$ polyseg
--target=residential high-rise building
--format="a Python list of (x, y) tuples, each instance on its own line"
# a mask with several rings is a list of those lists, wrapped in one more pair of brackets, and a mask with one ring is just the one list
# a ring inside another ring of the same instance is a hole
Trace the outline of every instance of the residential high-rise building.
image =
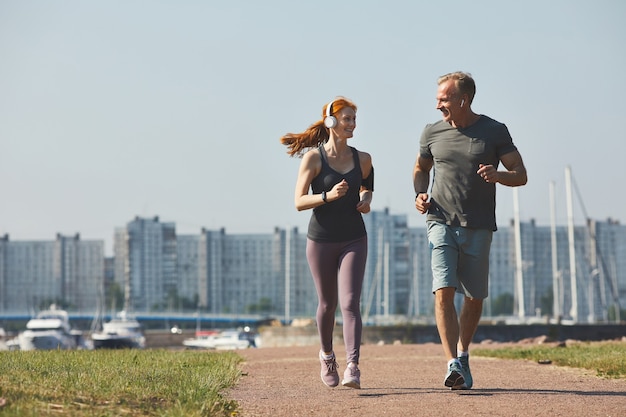
[(218, 231), (201, 230), (199, 260), (199, 299), (201, 308), (212, 314), (264, 314), (270, 316), (293, 314), (297, 316), (314, 314), (317, 300), (305, 257), (305, 249), (306, 237), (299, 234), (297, 229), (285, 230), (276, 228), (273, 234), (253, 234), (227, 235), (223, 229)]
[(198, 307), (203, 310), (215, 314), (223, 311), (223, 274), (222, 261), (224, 246), (223, 242), (225, 238), (225, 230), (213, 231), (202, 229), (200, 237), (199, 255), (198, 297), (199, 303)]
[(427, 236), (425, 228), (409, 228), (411, 249), (411, 269), (412, 289), (410, 294), (412, 308), (408, 311), (412, 317), (434, 317), (434, 298), (432, 292), (432, 280), (430, 250)]
[(11, 312), (34, 312), (52, 303), (61, 303), (74, 311), (91, 312), (98, 303), (104, 274), (104, 241), (92, 240), (81, 240), (79, 235), (65, 236), (58, 234), (54, 241), (10, 241), (8, 235), (0, 238), (0, 311)]
[[(190, 303), (195, 301), (195, 305), (197, 308), (199, 290), (198, 286), (199, 280), (199, 261), (200, 235), (177, 235), (177, 241), (176, 245), (177, 249), (177, 278), (176, 295), (189, 301)], [(181, 305), (168, 306), (168, 309), (180, 309)]]
[(53, 271), (56, 280), (61, 286), (61, 299), (67, 303), (74, 311), (89, 312), (98, 304), (103, 293), (104, 277), (104, 242), (99, 240), (85, 241), (80, 239), (80, 235), (70, 236), (63, 236), (59, 234), (54, 242)]
[(124, 309), (139, 311), (161, 311), (167, 308), (167, 296), (176, 290), (178, 285), (177, 268), (177, 254), (175, 224), (170, 222), (160, 222), (158, 217), (150, 218), (143, 218), (137, 217), (122, 228), (115, 229), (114, 254), (116, 258), (115, 279), (125, 290), (126, 298)]
[[(115, 309), (129, 308), (135, 312), (188, 312), (192, 309), (206, 314), (257, 315), (289, 319), (316, 316), (317, 296), (306, 258), (306, 234), (295, 228), (287, 229), (275, 228), (273, 232), (261, 234), (227, 234), (225, 230), (200, 230), (198, 235), (176, 235), (176, 223), (137, 217), (114, 232), (114, 258), (104, 259), (103, 241), (82, 241), (79, 236), (58, 236), (52, 241), (10, 241), (8, 236), (0, 237), (0, 312), (16, 311), (25, 312), (40, 308), (42, 302), (62, 302), (74, 310), (90, 312), (102, 306), (104, 290), (113, 279), (125, 293), (128, 300)], [(550, 317), (589, 323), (614, 321), (626, 301), (626, 228), (613, 220), (602, 222), (590, 220), (586, 224), (573, 227), (572, 242), (566, 226), (539, 226), (533, 221), (501, 227), (494, 234), (491, 248), (489, 295), (484, 307), (484, 316), (511, 316), (521, 320), (533, 317)], [(386, 323), (402, 317), (433, 319), (434, 301), (431, 286), (430, 251), (425, 227), (409, 228), (406, 216), (384, 210), (370, 212), (364, 219), (368, 234), (368, 255), (361, 301), (363, 317), (366, 323)]]
[(317, 295), (306, 257), (306, 234), (300, 233), (298, 228), (284, 229), (276, 228), (272, 238), (273, 255), (272, 272), (277, 287), (283, 288), (282, 292), (276, 294), (278, 309), (287, 319), (302, 317), (315, 317), (317, 306)]
[(368, 233), (368, 256), (362, 294), (362, 308), (366, 321), (371, 317), (377, 318), (411, 314), (409, 310), (415, 311), (415, 304), (411, 297), (414, 287), (414, 281), (412, 271), (411, 238), (406, 215), (391, 215), (387, 209), (382, 211), (373, 211), (363, 217)]

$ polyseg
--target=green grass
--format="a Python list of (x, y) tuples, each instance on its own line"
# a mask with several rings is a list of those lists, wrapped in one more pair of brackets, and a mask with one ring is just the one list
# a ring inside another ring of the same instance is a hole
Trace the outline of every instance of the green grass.
[(224, 397), (225, 390), (236, 384), (242, 374), (239, 365), (243, 359), (234, 352), (207, 352), (152, 350), (110, 350), (80, 351), (0, 351), (0, 396), (7, 399), (8, 404), (0, 410), (1, 417), (50, 415), (59, 416), (161, 416), (166, 417), (231, 416), (237, 414), (237, 403)]
[(581, 368), (593, 370), (598, 376), (608, 378), (626, 378), (626, 342), (581, 342), (569, 344), (565, 348), (554, 345), (515, 346), (493, 349), (476, 349), (472, 350), (473, 355), (509, 359), (523, 359), (533, 361), (550, 361), (555, 365)]
[[(155, 350), (98, 350), (94, 351), (36, 351), (30, 352), (0, 351), (0, 396), (6, 398), (8, 403), (0, 412), (1, 417), (58, 416), (94, 416), (101, 417), (124, 416), (200, 417), (211, 416), (238, 416), (238, 404), (225, 396), (227, 390), (239, 381), (242, 358), (234, 352), (211, 352)], [(566, 348), (550, 345), (514, 346), (502, 348), (474, 349), (472, 355), (509, 359), (521, 359), (534, 361), (549, 360), (555, 365), (593, 369), (599, 377), (626, 378), (626, 342), (569, 343)]]

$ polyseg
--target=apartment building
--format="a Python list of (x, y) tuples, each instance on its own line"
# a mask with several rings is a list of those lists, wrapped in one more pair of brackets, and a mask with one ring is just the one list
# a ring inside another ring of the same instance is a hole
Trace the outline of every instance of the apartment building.
[(72, 236), (64, 236), (57, 234), (56, 239), (49, 241), (10, 241), (8, 234), (0, 238), (0, 311), (20, 313), (33, 312), (45, 307), (51, 303), (62, 302), (74, 311), (91, 312), (97, 304), (103, 288), (104, 278), (104, 242), (97, 240), (81, 240), (79, 234)]
[[(114, 233), (114, 258), (106, 260), (108, 274), (125, 291), (127, 308), (143, 312), (182, 311), (181, 297), (197, 304), (193, 307), (209, 314), (257, 314), (287, 318), (314, 317), (317, 305), (317, 297), (306, 259), (306, 233), (295, 228), (285, 229), (277, 228), (267, 234), (227, 234), (225, 230), (200, 230), (197, 235), (177, 235), (174, 222), (160, 222), (159, 217), (147, 218), (136, 217)], [(485, 304), (485, 315), (507, 314), (521, 318), (550, 316), (580, 322), (594, 322), (614, 319), (619, 308), (626, 304), (626, 228), (616, 221), (590, 221), (571, 230), (566, 227), (537, 226), (534, 221), (521, 223), (518, 228), (513, 222), (494, 233), (490, 261), (490, 295)], [(105, 270), (103, 241), (82, 241), (79, 236), (58, 236), (52, 241), (10, 241), (7, 235), (0, 239), (0, 311), (30, 311), (42, 300), (62, 300), (78, 310), (94, 309), (101, 299)], [(369, 249), (361, 302), (364, 321), (371, 323), (384, 323), (396, 317), (433, 318), (434, 308), (431, 286), (430, 255), (425, 227), (408, 228), (407, 216), (383, 210), (370, 212), (364, 218), (369, 238)]]
[(161, 311), (167, 308), (167, 297), (171, 292), (175, 292), (178, 286), (177, 261), (178, 256), (175, 223), (171, 222), (160, 222), (158, 217), (144, 218), (136, 217), (123, 228), (115, 229), (114, 245), (115, 267), (115, 280), (125, 291), (126, 297), (124, 309), (136, 311)]

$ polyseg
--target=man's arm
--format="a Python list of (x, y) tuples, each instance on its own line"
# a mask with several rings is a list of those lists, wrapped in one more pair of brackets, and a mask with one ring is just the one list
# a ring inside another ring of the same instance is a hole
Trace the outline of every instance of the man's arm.
[(527, 182), (527, 172), (520, 154), (517, 150), (504, 155), (499, 159), (507, 170), (505, 171), (497, 171), (493, 165), (486, 165), (480, 164), (477, 172), (486, 182), (493, 183), (500, 183), (504, 185), (513, 187), (525, 185)]
[(418, 154), (416, 160), (413, 172), (413, 178), (414, 188), (416, 196), (415, 201), (415, 206), (418, 211), (423, 214), (427, 211), (430, 206), (430, 202), (428, 202), (428, 188), (430, 180), (430, 171), (433, 165), (433, 159), (425, 158)]
[(416, 195), (420, 193), (425, 193), (427, 192), (430, 180), (430, 171), (433, 165), (433, 159), (425, 158), (418, 154), (416, 160), (413, 172), (413, 178), (414, 188)]

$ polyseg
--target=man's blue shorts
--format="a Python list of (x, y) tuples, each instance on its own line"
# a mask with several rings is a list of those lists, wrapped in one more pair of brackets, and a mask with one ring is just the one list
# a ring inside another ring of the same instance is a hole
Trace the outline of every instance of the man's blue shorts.
[(458, 293), (461, 293), (470, 298), (483, 299), (488, 296), (489, 256), (493, 233), (490, 229), (473, 229), (457, 226), (453, 226), (434, 221), (427, 221), (427, 232), (431, 254), (431, 264), (433, 276), (432, 291), (447, 287), (454, 287)]

